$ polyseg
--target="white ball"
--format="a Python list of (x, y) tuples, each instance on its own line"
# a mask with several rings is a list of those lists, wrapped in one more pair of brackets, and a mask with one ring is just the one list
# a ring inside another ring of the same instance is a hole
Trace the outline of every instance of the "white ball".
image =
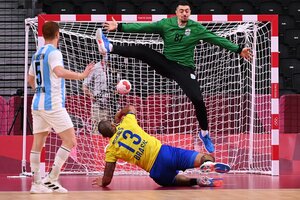
[(120, 80), (117, 84), (116, 88), (118, 93), (121, 94), (128, 94), (130, 92), (131, 88), (131, 84), (128, 80), (124, 79)]

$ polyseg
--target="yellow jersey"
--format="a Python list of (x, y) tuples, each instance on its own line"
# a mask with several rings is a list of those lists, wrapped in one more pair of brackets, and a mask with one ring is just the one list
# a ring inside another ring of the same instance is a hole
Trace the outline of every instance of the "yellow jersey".
[(125, 161), (136, 165), (148, 172), (150, 171), (155, 161), (160, 149), (162, 145), (160, 141), (154, 137), (151, 136), (144, 131), (138, 124), (136, 118), (134, 114), (127, 114), (116, 128), (116, 133), (111, 137), (109, 141), (109, 145), (106, 150), (105, 155), (105, 162), (116, 162), (119, 158)]

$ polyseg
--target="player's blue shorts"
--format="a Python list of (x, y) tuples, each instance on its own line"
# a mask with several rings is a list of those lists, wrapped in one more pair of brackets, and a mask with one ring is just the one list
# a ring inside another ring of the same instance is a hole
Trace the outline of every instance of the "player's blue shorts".
[(166, 145), (162, 145), (162, 146), (156, 159), (150, 171), (150, 177), (158, 184), (162, 186), (170, 186), (174, 185), (175, 177), (178, 173), (180, 169), (183, 171), (190, 168), (194, 168), (194, 162), (198, 152), (191, 150), (187, 150), (170, 146)]

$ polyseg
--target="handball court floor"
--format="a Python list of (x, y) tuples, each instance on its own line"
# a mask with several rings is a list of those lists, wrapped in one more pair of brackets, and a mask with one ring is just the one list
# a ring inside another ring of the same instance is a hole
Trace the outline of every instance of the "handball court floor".
[(31, 177), (22, 177), (16, 176), (0, 175), (0, 200), (19, 200), (27, 199), (48, 200), (53, 199), (57, 200), (94, 199), (129, 199), (139, 199), (143, 200), (150, 199), (166, 199), (170, 200), (183, 199), (199, 199), (204, 200), (208, 199), (229, 200), (253, 199), (258, 200), (296, 199), (300, 200), (300, 175), (288, 175), (274, 176), (264, 175), (242, 174), (227, 174), (220, 176), (224, 178), (224, 186), (216, 188), (201, 188), (197, 186), (191, 187), (161, 187), (155, 183), (152, 179), (147, 176), (115, 176), (111, 184), (107, 188), (92, 187), (91, 182), (97, 176), (77, 175), (61, 175), (60, 181), (63, 186), (69, 190), (69, 194), (29, 194), (29, 190), (31, 185)]

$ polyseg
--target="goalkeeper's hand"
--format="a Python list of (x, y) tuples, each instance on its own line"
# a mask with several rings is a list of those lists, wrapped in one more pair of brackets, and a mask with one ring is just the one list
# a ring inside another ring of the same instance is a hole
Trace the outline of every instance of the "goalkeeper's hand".
[(112, 21), (106, 21), (103, 26), (105, 30), (106, 29), (108, 31), (115, 31), (117, 29), (118, 25), (117, 21), (115, 21), (115, 20), (112, 16)]
[(250, 61), (252, 60), (253, 56), (251, 52), (250, 48), (243, 48), (240, 54), (241, 56), (242, 57)]

